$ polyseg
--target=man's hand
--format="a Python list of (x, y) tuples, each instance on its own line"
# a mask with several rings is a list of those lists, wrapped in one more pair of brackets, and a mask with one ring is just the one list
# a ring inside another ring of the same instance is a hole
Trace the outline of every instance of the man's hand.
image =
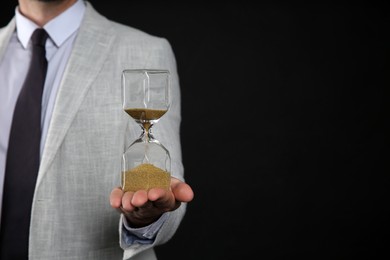
[(182, 202), (189, 202), (193, 199), (194, 195), (192, 188), (187, 184), (171, 176), (171, 182), (169, 190), (158, 188), (154, 188), (147, 190), (139, 190), (135, 192), (125, 192), (119, 187), (113, 189), (110, 196), (110, 203), (112, 207), (118, 210), (125, 215), (131, 226), (136, 228), (148, 225), (155, 221), (165, 212), (176, 210)]

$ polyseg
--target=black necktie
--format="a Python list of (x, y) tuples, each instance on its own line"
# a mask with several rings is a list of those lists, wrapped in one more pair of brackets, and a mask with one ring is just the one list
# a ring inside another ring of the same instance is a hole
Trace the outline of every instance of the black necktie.
[(17, 100), (14, 111), (9, 140), (6, 163), (2, 209), (0, 239), (0, 259), (4, 260), (11, 259), (28, 259), (28, 244), (32, 202), (40, 161), (41, 117), (41, 105), (42, 95), (47, 69), (47, 61), (45, 55), (45, 43), (48, 36), (44, 29), (36, 29), (31, 37), (32, 47), (32, 57), (28, 73)]

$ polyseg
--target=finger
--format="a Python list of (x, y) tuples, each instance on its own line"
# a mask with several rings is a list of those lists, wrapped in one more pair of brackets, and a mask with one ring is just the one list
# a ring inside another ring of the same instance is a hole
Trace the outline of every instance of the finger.
[(121, 207), (122, 201), (123, 192), (121, 188), (117, 187), (112, 190), (110, 196), (110, 204), (112, 207), (117, 209)]
[(166, 189), (158, 188), (151, 188), (148, 192), (148, 199), (151, 201), (156, 201), (160, 199), (163, 199), (169, 196), (170, 193), (171, 192)]
[(145, 205), (148, 201), (148, 197), (147, 192), (146, 190), (139, 190), (135, 192), (131, 200), (131, 204), (135, 207), (141, 207)]
[(134, 210), (135, 208), (131, 201), (132, 201), (134, 194), (134, 192), (126, 191), (122, 197), (121, 204), (122, 202), (122, 209), (125, 211), (130, 212)]
[(159, 188), (153, 188), (149, 190), (148, 195), (149, 200), (152, 201), (154, 206), (164, 211), (169, 211), (174, 209), (177, 208), (176, 201), (174, 196), (172, 192), (168, 190)]
[(191, 187), (186, 183), (179, 180), (175, 178), (172, 178), (171, 183), (171, 188), (176, 200), (182, 202), (189, 202), (193, 200), (194, 194), (194, 193)]

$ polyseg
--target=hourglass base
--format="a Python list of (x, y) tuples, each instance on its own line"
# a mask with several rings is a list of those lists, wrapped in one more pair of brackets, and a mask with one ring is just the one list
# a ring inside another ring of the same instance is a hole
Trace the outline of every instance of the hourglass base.
[(169, 189), (170, 185), (170, 173), (159, 168), (151, 164), (147, 163), (143, 163), (134, 168), (124, 172), (122, 175), (122, 190), (126, 191), (149, 190), (151, 188), (158, 188)]

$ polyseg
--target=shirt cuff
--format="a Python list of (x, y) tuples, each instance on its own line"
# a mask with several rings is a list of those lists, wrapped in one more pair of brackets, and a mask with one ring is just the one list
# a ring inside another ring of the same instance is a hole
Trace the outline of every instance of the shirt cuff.
[(127, 220), (124, 216), (122, 217), (123, 221), (123, 226), (122, 239), (124, 243), (128, 246), (134, 244), (149, 244), (153, 243), (156, 236), (161, 227), (164, 223), (168, 217), (168, 212), (167, 212), (163, 214), (162, 215), (158, 220), (147, 226), (139, 228), (131, 228)]

